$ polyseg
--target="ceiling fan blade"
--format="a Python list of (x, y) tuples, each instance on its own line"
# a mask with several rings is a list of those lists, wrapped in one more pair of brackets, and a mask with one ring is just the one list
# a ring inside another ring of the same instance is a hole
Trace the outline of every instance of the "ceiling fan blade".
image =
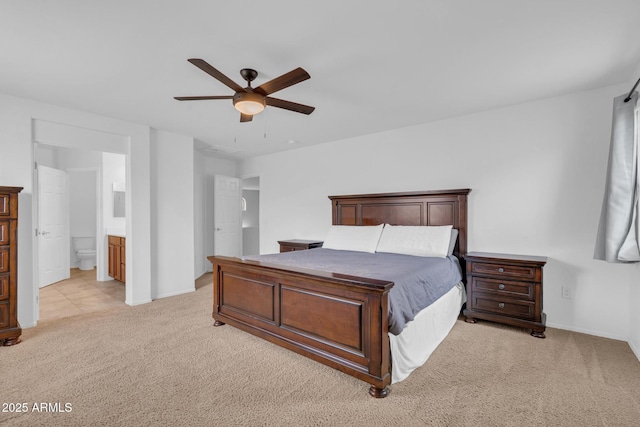
[(303, 69), (299, 67), (283, 75), (261, 85), (253, 90), (265, 96), (266, 96), (310, 78), (310, 75)]
[(236, 83), (221, 72), (203, 60), (198, 58), (192, 58), (187, 60), (188, 61), (205, 72), (218, 80), (236, 92), (245, 92), (245, 89)]
[(202, 100), (207, 100), (228, 99), (232, 99), (234, 95), (230, 95), (228, 96), (190, 96), (178, 97), (174, 97), (174, 99), (181, 101)]
[(241, 113), (240, 118), (240, 122), (248, 122), (252, 121), (253, 115), (249, 115)]
[(312, 113), (315, 109), (315, 107), (305, 105), (293, 102), (275, 98), (270, 97), (266, 97), (266, 103), (267, 105), (284, 109), (308, 115)]

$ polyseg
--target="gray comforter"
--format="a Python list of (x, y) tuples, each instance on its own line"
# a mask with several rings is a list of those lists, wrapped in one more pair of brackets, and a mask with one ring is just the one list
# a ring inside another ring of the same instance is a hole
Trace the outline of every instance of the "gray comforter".
[(244, 258), (268, 263), (333, 272), (362, 277), (392, 281), (395, 283), (389, 294), (389, 331), (397, 336), (407, 323), (413, 319), (417, 313), (428, 306), (446, 293), (462, 279), (462, 273), (458, 259), (453, 256), (442, 258), (423, 257), (386, 253), (370, 253), (319, 248), (309, 250), (245, 257)]

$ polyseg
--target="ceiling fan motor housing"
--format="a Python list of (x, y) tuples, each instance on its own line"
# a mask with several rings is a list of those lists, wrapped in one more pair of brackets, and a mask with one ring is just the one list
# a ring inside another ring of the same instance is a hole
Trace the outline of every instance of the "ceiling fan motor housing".
[(257, 93), (247, 91), (249, 92), (236, 92), (233, 98), (233, 104), (235, 108), (244, 114), (250, 115), (254, 115), (259, 113), (263, 111), (266, 105), (266, 101), (265, 97)]

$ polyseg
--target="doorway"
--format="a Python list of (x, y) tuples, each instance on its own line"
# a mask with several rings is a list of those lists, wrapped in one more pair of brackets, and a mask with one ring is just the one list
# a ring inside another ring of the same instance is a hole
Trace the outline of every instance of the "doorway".
[[(66, 225), (63, 249), (53, 253), (54, 258), (66, 258), (65, 275), (54, 280), (44, 280), (43, 270), (51, 251), (48, 245), (42, 245), (42, 237), (37, 237), (38, 248), (35, 269), (38, 273), (41, 288), (37, 297), (36, 320), (49, 320), (124, 305), (126, 289), (123, 283), (114, 281), (106, 275), (105, 253), (106, 230), (115, 228), (121, 232), (126, 229), (125, 218), (114, 218), (112, 198), (112, 180), (125, 181), (125, 155), (34, 143), (34, 157), (38, 166), (36, 179), (40, 182), (47, 179), (39, 172), (51, 169), (65, 175), (66, 194), (61, 222)], [(38, 217), (38, 228), (42, 223), (41, 214), (48, 209), (41, 203), (45, 200), (38, 185), (36, 213)], [(82, 249), (82, 261), (77, 255)], [(93, 251), (93, 256), (86, 256)]]
[(254, 255), (260, 255), (260, 177), (251, 177), (242, 179), (242, 195), (243, 199), (242, 206), (242, 227), (243, 249), (243, 256)]
[[(206, 175), (204, 185), (205, 202), (204, 211), (204, 252), (208, 255), (242, 256), (248, 254), (259, 254), (259, 177), (243, 179), (220, 175)], [(225, 238), (220, 229), (230, 226), (234, 231), (234, 238)], [(211, 263), (206, 261), (205, 272), (211, 272)], [(246, 189), (249, 193), (244, 193)]]
[(241, 209), (242, 203), (242, 196), (241, 179), (222, 175), (214, 175), (214, 207), (213, 205), (214, 221), (214, 255), (219, 255), (237, 257), (242, 256), (242, 213)]

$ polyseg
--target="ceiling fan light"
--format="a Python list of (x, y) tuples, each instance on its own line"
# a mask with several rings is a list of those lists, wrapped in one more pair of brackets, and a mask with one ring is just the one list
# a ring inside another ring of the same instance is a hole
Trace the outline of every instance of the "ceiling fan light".
[(266, 104), (265, 97), (256, 93), (250, 92), (239, 92), (234, 96), (233, 101), (234, 107), (243, 114), (248, 115), (253, 115), (257, 114), (261, 112), (265, 109)]

